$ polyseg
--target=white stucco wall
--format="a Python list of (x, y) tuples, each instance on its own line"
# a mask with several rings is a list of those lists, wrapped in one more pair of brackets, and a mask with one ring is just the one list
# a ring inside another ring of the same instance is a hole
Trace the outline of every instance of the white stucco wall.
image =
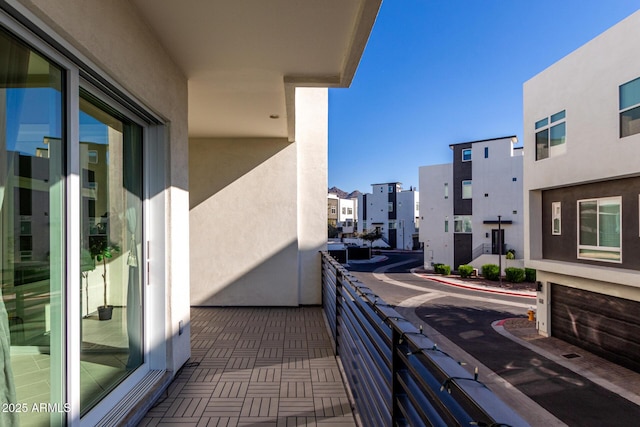
[[(473, 214), (473, 249), (482, 244), (492, 244), (491, 231), (498, 228), (498, 224), (484, 224), (484, 221), (491, 220), (497, 221), (499, 214), (502, 221), (509, 221), (513, 223), (502, 225), (505, 235), (505, 242), (508, 249), (515, 249), (517, 258), (524, 259), (524, 223), (523, 200), (523, 161), (522, 150), (514, 150), (512, 141), (510, 138), (479, 142), (472, 144)], [(488, 148), (488, 157), (484, 158), (485, 148)]]
[[(638, 156), (640, 152), (640, 134), (619, 138), (619, 86), (640, 76), (640, 56), (628, 53), (640, 50), (640, 41), (637, 36), (637, 30), (640, 25), (640, 12), (637, 12), (534, 77), (524, 84), (524, 106), (525, 174), (526, 190), (539, 189), (638, 173)], [(566, 153), (535, 162), (535, 121), (566, 109)]]
[(327, 192), (328, 90), (308, 88), (296, 90), (296, 142), (290, 143), (285, 139), (234, 139), (230, 138), (192, 139), (190, 143), (190, 172), (191, 304), (196, 305), (227, 306), (296, 306), (300, 304), (319, 304), (321, 300), (319, 251), (325, 249), (327, 240)]
[[(297, 284), (298, 280), (297, 201), (297, 145), (284, 139), (213, 139), (191, 139), (189, 169), (192, 186), (190, 194), (191, 304), (221, 306), (296, 305), (298, 300)], [(326, 193), (321, 199), (326, 203)]]
[(402, 249), (409, 250), (413, 248), (413, 235), (416, 231), (416, 218), (419, 217), (419, 212), (416, 208), (419, 201), (419, 192), (415, 190), (410, 191), (402, 191), (397, 193), (397, 217), (396, 221), (397, 227), (397, 248)]
[[(164, 309), (166, 321), (165, 336), (168, 347), (168, 369), (175, 371), (190, 357), (189, 310), (189, 274), (188, 263), (189, 256), (188, 185), (187, 88), (186, 78), (169, 57), (130, 2), (123, 0), (88, 3), (80, 0), (53, 0), (44, 2), (24, 0), (20, 3), (55, 32), (56, 38), (102, 76), (134, 97), (147, 108), (171, 124), (166, 136), (168, 148), (163, 158), (168, 157), (169, 169), (164, 171), (165, 188), (161, 195), (155, 194), (151, 198), (162, 198), (167, 235), (150, 241), (150, 252), (155, 256), (152, 268), (164, 270), (152, 276), (162, 278), (162, 283), (154, 283), (154, 288), (147, 290), (153, 301), (166, 302)], [(186, 327), (184, 334), (178, 335), (178, 321), (183, 321)], [(165, 292), (164, 298), (156, 298), (155, 292)], [(159, 150), (165, 150), (162, 140), (157, 146)], [(22, 10), (22, 6), (15, 1), (15, 6)]]
[[(452, 186), (453, 174), (453, 164), (443, 164), (442, 165), (424, 166), (419, 168), (419, 216), (420, 220), (419, 239), (424, 245), (424, 267), (430, 267), (432, 263), (441, 263), (449, 265), (453, 265), (453, 232), (454, 228), (453, 217), (453, 190)], [(445, 199), (444, 186), (447, 182), (449, 187), (449, 197)], [(449, 223), (449, 231), (445, 233), (445, 223), (448, 219)]]
[(297, 88), (296, 93), (296, 141), (298, 153), (298, 166), (297, 170), (298, 180), (298, 247), (299, 253), (298, 304), (321, 304), (321, 268), (319, 251), (326, 249), (327, 236), (326, 195), (328, 180), (328, 89), (320, 88)]

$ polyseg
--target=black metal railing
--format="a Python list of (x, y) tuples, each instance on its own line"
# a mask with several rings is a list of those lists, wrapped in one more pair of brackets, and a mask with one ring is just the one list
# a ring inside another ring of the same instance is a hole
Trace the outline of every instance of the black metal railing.
[(471, 375), (456, 361), (438, 348), (439, 347), (410, 322), (401, 317), (395, 309), (384, 302), (327, 254), (322, 253), (322, 268), (323, 306), (335, 344), (335, 352), (340, 359), (363, 426), (468, 426), (473, 424), (491, 426), (524, 426), (529, 425), (480, 381), (477, 374)]

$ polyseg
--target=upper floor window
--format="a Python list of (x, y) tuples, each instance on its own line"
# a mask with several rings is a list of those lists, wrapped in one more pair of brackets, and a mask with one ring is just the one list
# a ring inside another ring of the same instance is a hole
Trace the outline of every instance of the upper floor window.
[(489, 156), (489, 147), (484, 147), (484, 158), (488, 158)]
[(449, 195), (448, 183), (445, 183), (444, 186), (444, 198), (447, 199), (448, 199)]
[(389, 185), (388, 187), (388, 191), (389, 193), (393, 193), (394, 191), (394, 187), (393, 185)]
[(609, 198), (591, 199), (578, 201), (578, 229), (579, 233), (578, 240), (578, 258), (615, 262), (621, 262), (621, 197), (607, 197)]
[(540, 120), (535, 123), (536, 137), (536, 160), (540, 160), (563, 153), (566, 149), (565, 143), (566, 139), (566, 112), (564, 110)]
[(469, 147), (469, 149), (463, 149), (462, 152), (462, 161), (471, 161), (472, 157), (472, 151)]
[(347, 214), (349, 215), (353, 214), (353, 209), (349, 207), (348, 209), (347, 207)]
[(619, 99), (620, 103), (619, 107), (620, 111), (620, 137), (624, 137), (639, 133), (640, 133), (640, 78), (638, 78), (620, 86), (619, 91)]
[(388, 210), (389, 212), (393, 212), (394, 210), (394, 203), (392, 202), (388, 202)]
[(463, 180), (462, 183), (462, 199), (468, 199), (472, 198), (472, 181), (470, 180)]

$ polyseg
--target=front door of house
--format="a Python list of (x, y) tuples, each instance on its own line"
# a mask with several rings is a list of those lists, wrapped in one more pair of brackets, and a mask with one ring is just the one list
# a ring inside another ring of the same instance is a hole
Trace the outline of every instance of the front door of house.
[[(504, 245), (505, 241), (504, 238), (505, 234), (504, 233), (505, 229), (492, 229), (492, 254), (501, 254), (499, 253), (505, 254)], [(502, 246), (502, 251), (499, 250), (501, 244)]]

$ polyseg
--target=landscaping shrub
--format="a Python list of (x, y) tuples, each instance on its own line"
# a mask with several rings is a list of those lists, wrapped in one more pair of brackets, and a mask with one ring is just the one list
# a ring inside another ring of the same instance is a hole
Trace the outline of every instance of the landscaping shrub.
[(499, 267), (498, 265), (492, 264), (486, 264), (482, 266), (482, 274), (486, 279), (495, 281), (499, 279), (500, 272)]
[(521, 268), (513, 267), (509, 267), (504, 270), (506, 271), (505, 272), (506, 280), (510, 282), (519, 283), (524, 281), (525, 279), (525, 270)]
[(438, 264), (434, 264), (434, 272), (438, 274), (447, 275), (451, 274), (451, 269), (449, 265), (442, 264), (440, 263), (436, 263)]
[(458, 268), (458, 272), (462, 278), (467, 278), (471, 276), (473, 272), (474, 268), (472, 266), (468, 265), (460, 265)]
[(528, 282), (535, 282), (536, 280), (536, 270), (531, 268), (525, 268), (525, 281)]

